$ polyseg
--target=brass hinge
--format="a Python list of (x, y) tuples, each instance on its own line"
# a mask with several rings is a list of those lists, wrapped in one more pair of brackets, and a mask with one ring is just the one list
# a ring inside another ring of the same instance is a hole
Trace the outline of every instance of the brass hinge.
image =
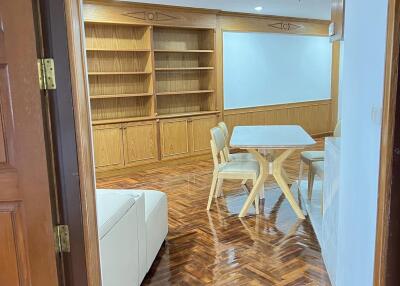
[(68, 225), (56, 225), (54, 229), (54, 235), (55, 239), (56, 251), (59, 253), (65, 253), (65, 252), (69, 253), (70, 251), (70, 247), (69, 230)]
[(38, 59), (37, 61), (38, 65), (39, 81), (40, 89), (45, 90), (52, 90), (56, 89), (56, 82), (55, 75), (54, 60), (51, 58), (46, 58), (44, 59)]

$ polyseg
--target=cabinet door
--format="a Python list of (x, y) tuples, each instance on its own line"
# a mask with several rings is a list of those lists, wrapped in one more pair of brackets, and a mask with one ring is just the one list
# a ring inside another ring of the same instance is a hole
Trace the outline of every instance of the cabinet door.
[(169, 159), (183, 157), (189, 155), (189, 140), (188, 119), (175, 119), (173, 120), (162, 120), (160, 124), (161, 146), (161, 151), (162, 159)]
[(123, 149), (123, 134), (121, 125), (109, 125), (97, 126), (93, 128), (94, 147), (95, 163), (97, 170), (103, 170), (110, 169), (124, 166)]
[(134, 165), (140, 163), (149, 162), (157, 160), (157, 137), (156, 126), (155, 122), (144, 122), (140, 123), (134, 123), (125, 125), (124, 130), (124, 139), (125, 151), (124, 149), (125, 163), (127, 165)]
[(191, 144), (191, 150), (193, 154), (210, 152), (211, 149), (210, 144), (211, 135), (210, 134), (210, 129), (217, 126), (217, 116), (213, 116), (201, 117), (196, 117), (191, 119), (191, 134), (190, 138)]

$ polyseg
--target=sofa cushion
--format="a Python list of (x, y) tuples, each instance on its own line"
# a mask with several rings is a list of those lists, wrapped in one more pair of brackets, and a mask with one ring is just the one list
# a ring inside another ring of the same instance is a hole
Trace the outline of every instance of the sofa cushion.
[(97, 190), (96, 198), (97, 212), (97, 216), (99, 239), (105, 236), (110, 229), (124, 216), (135, 203), (135, 198), (132, 194), (124, 193), (116, 193), (112, 191), (102, 190)]

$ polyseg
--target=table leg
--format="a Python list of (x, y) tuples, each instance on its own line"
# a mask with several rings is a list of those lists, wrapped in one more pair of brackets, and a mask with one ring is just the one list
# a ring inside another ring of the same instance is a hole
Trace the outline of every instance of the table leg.
[(290, 189), (284, 177), (282, 170), (282, 165), (285, 160), (296, 150), (293, 149), (288, 149), (282, 153), (274, 162), (273, 175), (279, 186), (284, 194), (286, 198), (289, 202), (292, 208), (296, 214), (298, 218), (303, 219), (305, 219), (304, 215), (302, 211), (298, 205), (290, 190)]
[(260, 167), (260, 173), (257, 179), (242, 208), (242, 209), (239, 214), (239, 217), (244, 217), (248, 212), (248, 210), (253, 202), (260, 191), (260, 190), (264, 185), (264, 183), (267, 177), (266, 166), (267, 166), (267, 162), (265, 158), (258, 152), (256, 150), (250, 149), (249, 152), (253, 154), (255, 156), (259, 163)]

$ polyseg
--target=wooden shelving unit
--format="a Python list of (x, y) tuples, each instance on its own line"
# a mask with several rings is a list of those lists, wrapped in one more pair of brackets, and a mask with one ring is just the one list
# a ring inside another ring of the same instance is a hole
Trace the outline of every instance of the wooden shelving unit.
[[(152, 25), (135, 25), (107, 23), (85, 22), (86, 38), (86, 49), (91, 106), (91, 110), (94, 138), (96, 166), (99, 171), (162, 160), (171, 159), (209, 152), (209, 129), (216, 124), (219, 112), (216, 108), (215, 83), (215, 33), (214, 29), (182, 28), (178, 27), (160, 27)], [(199, 143), (193, 137), (207, 138)], [(125, 158), (123, 154), (130, 154), (130, 158)]]

